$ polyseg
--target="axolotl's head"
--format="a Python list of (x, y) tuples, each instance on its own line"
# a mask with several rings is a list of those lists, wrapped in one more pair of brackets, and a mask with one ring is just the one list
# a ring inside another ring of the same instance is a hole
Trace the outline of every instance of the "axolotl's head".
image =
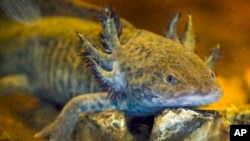
[(181, 107), (186, 106), (190, 107), (208, 104), (217, 101), (222, 95), (222, 90), (216, 80), (214, 72), (192, 51), (186, 48), (180, 43), (154, 34), (147, 31), (140, 30), (135, 34), (131, 40), (120, 49), (113, 53), (117, 61), (117, 69), (118, 71), (115, 81), (117, 88), (122, 89), (127, 97), (132, 101), (140, 103), (146, 106), (152, 106)]
[[(191, 107), (208, 104), (214, 102), (220, 98), (222, 94), (222, 90), (216, 81), (214, 73), (209, 68), (194, 52), (186, 48), (177, 40), (172, 40), (152, 33), (144, 30), (138, 30), (132, 27), (125, 28), (125, 32), (122, 34), (120, 40), (118, 37), (121, 32), (121, 26), (118, 15), (106, 8), (103, 9), (102, 22), (103, 31), (101, 35), (104, 47), (103, 49), (97, 48), (92, 45), (80, 34), (77, 35), (80, 37), (81, 44), (85, 47), (88, 54), (88, 59), (97, 78), (107, 86), (110, 99), (118, 103), (120, 109), (124, 111), (129, 110), (132, 114), (142, 111), (140, 112), (146, 113), (148, 108), (153, 110), (148, 112), (152, 113), (160, 109), (168, 107)], [(172, 33), (179, 16), (177, 14), (170, 25), (170, 33), (175, 39), (175, 32)], [(190, 25), (187, 33), (191, 33), (192, 29)]]

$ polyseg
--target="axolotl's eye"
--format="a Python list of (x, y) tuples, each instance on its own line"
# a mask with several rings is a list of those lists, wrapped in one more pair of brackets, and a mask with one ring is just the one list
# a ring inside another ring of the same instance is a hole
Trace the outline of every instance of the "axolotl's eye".
[(166, 78), (166, 82), (170, 85), (175, 85), (179, 82), (178, 81), (174, 76), (170, 74), (171, 75), (167, 75)]
[(210, 74), (212, 79), (215, 79), (216, 75), (215, 74), (212, 70), (210, 70)]

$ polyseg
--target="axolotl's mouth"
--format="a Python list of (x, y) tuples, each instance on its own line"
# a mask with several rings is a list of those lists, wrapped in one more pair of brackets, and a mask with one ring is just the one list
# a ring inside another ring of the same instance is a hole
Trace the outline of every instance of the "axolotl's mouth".
[(179, 96), (175, 97), (174, 96), (170, 97), (164, 97), (153, 95), (152, 95), (147, 98), (150, 101), (144, 101), (143, 103), (149, 106), (150, 107), (188, 107), (193, 107), (205, 105), (215, 102), (221, 98), (222, 94), (222, 90), (221, 89), (217, 89), (219, 90), (212, 92), (205, 95), (200, 94), (192, 92), (192, 93), (187, 94), (183, 94)]
[(206, 105), (217, 101), (222, 95), (220, 94), (215, 94), (211, 93), (213, 94), (209, 94), (205, 96), (197, 95), (193, 94), (195, 95), (182, 96), (175, 98), (171, 98), (165, 101), (166, 106), (175, 107), (193, 107), (197, 106)]

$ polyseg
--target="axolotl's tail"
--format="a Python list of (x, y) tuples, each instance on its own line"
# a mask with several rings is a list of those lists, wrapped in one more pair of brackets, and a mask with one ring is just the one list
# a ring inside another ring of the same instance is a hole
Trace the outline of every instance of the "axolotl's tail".
[[(0, 38), (0, 77), (12, 74), (21, 73), (25, 70), (24, 69), (23, 67), (25, 62), (24, 59), (27, 58), (26, 53), (27, 55), (27, 50), (23, 47), (19, 41), (24, 40), (22, 36), (23, 32), (22, 29), (25, 29), (26, 26), (30, 26), (31, 22), (30, 21), (36, 17), (39, 19), (39, 16), (37, 16), (35, 9), (31, 9), (33, 5), (28, 5), (24, 7), (24, 5), (20, 5), (20, 1), (16, 0), (3, 0), (1, 1), (0, 2), (0, 10), (4, 12), (2, 13), (5, 13), (0, 16), (0, 33), (1, 31)], [(33, 12), (33, 14), (28, 14), (27, 12)], [(21, 9), (25, 9), (22, 13)], [(29, 25), (23, 22), (30, 23)], [(16, 2), (18, 3), (13, 3)]]
[(27, 0), (23, 1), (19, 0), (1, 0), (0, 3), (0, 9), (3, 13), (0, 17), (0, 32), (1, 30), (0, 39), (0, 67), (1, 65), (0, 73), (0, 77), (4, 76), (18, 73), (22, 73), (24, 71), (24, 67), (23, 69), (24, 63), (28, 64), (23, 60), (28, 57), (26, 57), (25, 50), (21, 45), (14, 41), (21, 36), (20, 33), (22, 32), (19, 30), (25, 28), (20, 26), (28, 26), (34, 24), (40, 20), (41, 18), (40, 10), (34, 0)]
[(25, 63), (24, 58), (26, 58), (22, 56), (22, 51), (17, 47), (14, 48), (3, 45), (5, 44), (5, 40), (4, 42), (1, 38), (0, 43), (0, 95), (16, 92), (24, 91), (28, 91), (29, 87), (28, 77), (22, 72), (25, 72), (25, 69), (23, 64)]
[(0, 96), (4, 93), (8, 93), (13, 90), (20, 90), (25, 88), (26, 90), (27, 81), (27, 77), (24, 75), (27, 74), (29, 69), (31, 66), (29, 62), (27, 62), (28, 53), (27, 52), (26, 47), (19, 45), (21, 44), (15, 43), (15, 38), (19, 36), (14, 37), (12, 33), (17, 31), (15, 29), (11, 30), (12, 31), (8, 30), (10, 26), (17, 24), (10, 20), (4, 17), (0, 17), (0, 30), (3, 34), (0, 34)]

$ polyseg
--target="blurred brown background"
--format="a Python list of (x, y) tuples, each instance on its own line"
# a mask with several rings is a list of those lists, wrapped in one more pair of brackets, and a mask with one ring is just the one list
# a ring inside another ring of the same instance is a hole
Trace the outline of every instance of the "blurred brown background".
[[(224, 95), (219, 102), (215, 103), (209, 108), (216, 109), (223, 108), (229, 104), (233, 104), (236, 105), (248, 103), (250, 102), (250, 48), (249, 36), (250, 30), (250, 0), (244, 0), (233, 1), (223, 0), (153, 0), (72, 0), (75, 1), (87, 1), (100, 7), (103, 5), (108, 3), (115, 7), (123, 18), (130, 22), (138, 28), (146, 29), (161, 35), (164, 35), (164, 31), (170, 17), (177, 11), (181, 11), (182, 17), (179, 26), (179, 34), (183, 31), (188, 14), (192, 14), (197, 40), (197, 53), (203, 58), (207, 55), (212, 47), (219, 43), (221, 46), (222, 55), (219, 61), (216, 65), (215, 70), (219, 81), (224, 91)], [(17, 95), (10, 95), (9, 97), (0, 99), (0, 128), (0, 140), (34, 140), (33, 136), (38, 130), (31, 129), (24, 121), (28, 120), (31, 125), (30, 116), (25, 116), (21, 118), (17, 115), (21, 113), (21, 115), (29, 113), (33, 116), (34, 112), (41, 102), (30, 95), (17, 93)], [(42, 113), (42, 115), (47, 116), (46, 119), (54, 119), (51, 117), (55, 117), (55, 111), (51, 112), (50, 108), (46, 110), (51, 114), (46, 115)], [(38, 114), (39, 120), (44, 121), (41, 115)], [(62, 3), (55, 2), (58, 6)], [(53, 120), (49, 120), (44, 122), (49, 122)], [(47, 1), (51, 3), (55, 1)], [(44, 139), (36, 139), (40, 141)], [(52, 11), (55, 9), (52, 6)], [(49, 13), (51, 11), (45, 11)]]

